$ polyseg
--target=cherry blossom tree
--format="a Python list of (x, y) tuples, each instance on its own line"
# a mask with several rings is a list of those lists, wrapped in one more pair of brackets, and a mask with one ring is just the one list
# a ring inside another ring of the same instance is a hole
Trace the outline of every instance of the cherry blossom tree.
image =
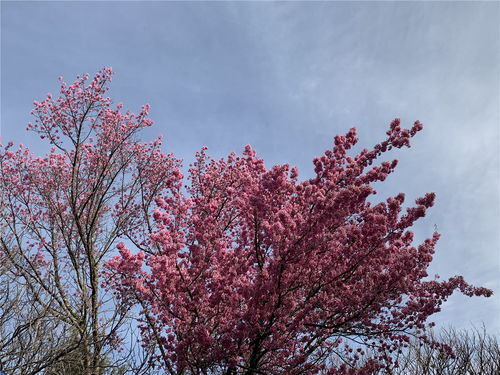
[[(333, 148), (314, 160), (315, 177), (299, 182), (297, 169), (282, 164), (268, 169), (250, 146), (246, 147), (242, 156), (230, 155), (227, 159), (213, 160), (202, 150), (190, 168), (185, 194), (181, 189), (168, 196), (157, 194), (154, 214), (155, 228), (149, 242), (132, 252), (124, 241), (117, 245), (120, 254), (107, 263), (112, 286), (125, 304), (140, 305), (144, 345), (155, 348), (155, 362), (169, 374), (367, 374), (392, 365), (394, 354), (415, 337), (438, 349), (445, 349), (425, 335), (425, 326), (429, 316), (439, 311), (443, 303), (456, 289), (468, 296), (490, 296), (491, 290), (470, 286), (459, 275), (444, 281), (428, 278), (427, 270), (440, 234), (436, 233), (419, 245), (414, 245), (411, 227), (434, 204), (435, 194), (429, 193), (416, 200), (415, 206), (404, 208), (405, 195), (401, 193), (377, 204), (371, 204), (367, 199), (376, 192), (371, 184), (385, 180), (397, 165), (397, 160), (374, 163), (391, 148), (410, 147), (410, 138), (423, 128), (417, 120), (410, 129), (403, 129), (398, 118), (391, 123), (385, 140), (350, 157), (348, 152), (357, 142), (356, 130), (351, 128), (345, 136), (336, 136)], [(369, 350), (375, 355), (358, 368), (358, 359)], [(339, 366), (327, 367), (332, 356), (340, 358)]]
[[(418, 121), (409, 129), (402, 129), (397, 119), (391, 123), (386, 139), (371, 149), (348, 156), (357, 139), (355, 128), (343, 136), (336, 136), (333, 148), (314, 160), (315, 178), (299, 181), (297, 169), (284, 164), (267, 169), (249, 145), (241, 157), (231, 153), (227, 159), (212, 160), (202, 148), (184, 179), (179, 159), (161, 151), (161, 138), (148, 143), (139, 142), (139, 132), (152, 124), (146, 104), (136, 116), (105, 96), (113, 72), (107, 67), (93, 77), (81, 76), (70, 86), (61, 80), (60, 93), (33, 104), (36, 121), (27, 127), (49, 143), (50, 151), (44, 156), (35, 156), (28, 148), (10, 143), (0, 148), (0, 288), (13, 291), (12, 296), (0, 296), (10, 309), (0, 312), (0, 334), (10, 339), (1, 348), (3, 370), (15, 374), (57, 373), (66, 369), (87, 375), (105, 374), (115, 370), (177, 374), (341, 374), (370, 373), (392, 365), (394, 354), (415, 337), (433, 347), (442, 348), (424, 333), (427, 320), (456, 289), (465, 294), (489, 296), (492, 291), (467, 284), (459, 275), (444, 281), (428, 278), (427, 269), (439, 237), (438, 233), (416, 246), (410, 228), (434, 203), (434, 194), (427, 194), (405, 211), (403, 193), (374, 205), (369, 202), (375, 182), (382, 181), (396, 168), (397, 160), (373, 165), (387, 150), (410, 146), (410, 138), (423, 128)], [(136, 311), (145, 354), (135, 370), (119, 359), (119, 353), (126, 350), (124, 326), (130, 323), (131, 313)], [(45, 335), (44, 344), (23, 359), (23, 353)], [(358, 366), (359, 360), (367, 353), (378, 353)], [(342, 360), (335, 366), (327, 366), (333, 357)], [(21, 306), (26, 316), (10, 313)]]
[[(27, 296), (39, 326), (46, 327), (43, 340), (32, 332), (34, 325), (28, 324), (23, 331), (39, 345), (43, 343), (44, 356), (38, 354), (31, 356), (3, 346), (4, 369), (14, 374), (34, 374), (49, 368), (63, 368), (58, 363), (70, 358), (79, 360), (71, 366), (79, 368), (78, 373), (95, 375), (104, 373), (110, 365), (110, 354), (119, 345), (120, 330), (127, 317), (127, 310), (116, 305), (111, 295), (102, 289), (102, 264), (115, 249), (116, 239), (129, 238), (130, 243), (147, 241), (152, 224), (151, 219), (153, 198), (158, 194), (164, 194), (179, 183), (178, 160), (160, 151), (161, 138), (148, 143), (139, 143), (138, 133), (153, 123), (148, 117), (149, 106), (143, 106), (138, 115), (122, 110), (122, 104), (113, 106), (111, 100), (105, 96), (113, 72), (107, 67), (91, 78), (87, 75), (78, 78), (71, 86), (60, 80), (60, 95), (56, 98), (50, 94), (41, 102), (34, 101), (33, 113), (37, 121), (28, 124), (28, 128), (50, 143), (50, 151), (44, 156), (36, 156), (21, 144), (16, 148), (11, 141), (0, 150), (0, 257), (3, 263), (2, 276), (18, 284), (17, 290)], [(6, 318), (1, 327), (13, 333), (19, 332), (20, 323)], [(28, 343), (25, 347), (35, 347)]]

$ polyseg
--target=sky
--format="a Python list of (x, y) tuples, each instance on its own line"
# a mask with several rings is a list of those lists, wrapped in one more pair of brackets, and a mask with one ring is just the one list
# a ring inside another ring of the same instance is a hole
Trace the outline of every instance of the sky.
[(0, 134), (4, 140), (27, 144), (35, 153), (46, 153), (47, 145), (25, 130), (34, 100), (43, 99), (48, 92), (57, 93), (59, 75), (71, 83), (77, 74), (94, 73), (104, 66), (111, 66), (115, 72), (110, 93), (113, 100), (136, 112), (148, 102), (155, 125), (144, 132), (144, 141), (164, 134), (164, 151), (173, 152), (188, 165), (202, 146), (208, 146), (210, 155), (220, 158), (232, 151), (240, 152), (250, 143), (269, 166), (287, 163), (298, 167), (301, 178), (311, 178), (313, 171), (312, 159), (332, 147), (333, 137), (356, 125), (360, 139), (358, 150), (381, 142), (392, 118), (399, 117), (407, 128), (417, 119), (424, 123), (424, 130), (413, 139), (412, 148), (394, 151), (386, 156), (400, 161), (395, 173), (377, 187), (377, 200), (405, 191), (410, 202), (428, 191), (437, 193), (437, 203), (414, 228), (418, 242), (431, 235), (436, 226), (442, 235), (429, 273), (445, 278), (458, 274), (473, 284), (494, 289), (493, 298), (468, 298), (455, 293), (433, 319), (440, 326), (467, 328), (484, 324), (489, 333), (500, 334), (500, 2), (487, 2), (90, 2), (53, 1), (49, 2), (1, 1), (1, 95)]

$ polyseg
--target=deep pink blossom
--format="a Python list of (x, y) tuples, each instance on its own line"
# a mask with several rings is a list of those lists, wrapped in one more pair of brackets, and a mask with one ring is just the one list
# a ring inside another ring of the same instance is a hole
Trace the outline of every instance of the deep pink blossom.
[[(442, 303), (457, 289), (467, 295), (491, 295), (491, 290), (469, 286), (460, 276), (442, 282), (425, 280), (439, 236), (437, 232), (418, 246), (413, 245), (413, 234), (409, 229), (433, 204), (435, 196), (429, 192), (403, 213), (404, 193), (373, 205), (366, 199), (375, 192), (370, 183), (385, 180), (398, 164), (396, 160), (371, 166), (387, 149), (410, 146), (410, 138), (423, 128), (417, 121), (410, 130), (400, 128), (400, 120), (391, 123), (386, 140), (352, 157), (346, 154), (357, 142), (356, 130), (352, 128), (345, 136), (336, 136), (333, 148), (314, 160), (316, 177), (299, 183), (297, 169), (282, 164), (268, 169), (248, 144), (240, 158), (233, 153), (225, 160), (212, 160), (203, 148), (190, 168), (186, 195), (179, 193), (176, 197), (157, 196), (157, 207), (153, 214), (157, 230), (151, 235), (152, 245), (141, 259), (143, 267), (127, 252), (109, 262), (109, 267), (118, 276), (113, 280), (124, 299), (140, 304), (149, 321), (143, 329), (145, 343), (156, 345), (159, 350), (158, 360), (169, 373), (190, 369), (219, 373), (315, 374), (321, 371), (327, 358), (335, 352), (347, 360), (346, 368), (329, 369), (328, 374), (367, 374), (391, 363), (392, 353), (407, 343), (410, 334), (422, 335), (428, 317), (440, 310)], [(361, 368), (355, 368), (360, 352), (351, 350), (353, 343), (379, 349), (382, 354), (370, 360)], [(141, 280), (140, 288), (130, 288), (131, 280)]]
[[(171, 374), (366, 374), (391, 364), (395, 354), (413, 335), (427, 341), (424, 331), (429, 317), (440, 310), (444, 301), (456, 290), (468, 296), (490, 296), (491, 290), (470, 286), (458, 275), (447, 280), (429, 279), (427, 272), (440, 236), (437, 232), (420, 244), (414, 244), (411, 227), (434, 203), (435, 195), (429, 192), (407, 208), (402, 193), (374, 205), (367, 200), (375, 193), (372, 183), (384, 181), (397, 167), (397, 160), (377, 162), (391, 148), (409, 147), (411, 138), (423, 127), (417, 120), (410, 129), (403, 129), (398, 118), (391, 123), (385, 140), (354, 155), (348, 154), (358, 141), (356, 128), (335, 137), (333, 147), (313, 160), (315, 176), (300, 182), (297, 168), (281, 164), (268, 169), (249, 144), (241, 156), (231, 153), (227, 159), (213, 160), (204, 148), (198, 153), (185, 178), (178, 159), (161, 151), (161, 138), (143, 144), (138, 139), (141, 130), (152, 125), (147, 104), (137, 114), (123, 110), (123, 104), (114, 106), (106, 94), (113, 70), (105, 67), (93, 77), (84, 74), (69, 86), (60, 78), (60, 92), (33, 103), (36, 120), (27, 127), (49, 143), (51, 148), (45, 156), (36, 156), (21, 144), (16, 150), (11, 143), (0, 151), (0, 204), (3, 250), (22, 249), (15, 273), (58, 292), (51, 297), (74, 330), (91, 339), (94, 350), (117, 346), (116, 326), (104, 324), (102, 283), (122, 301), (115, 309), (123, 311), (134, 305), (140, 308), (138, 319), (144, 345), (155, 350), (153, 362)], [(346, 361), (340, 368), (326, 368), (331, 355), (339, 355)], [(357, 364), (368, 346), (375, 355), (361, 367)]]

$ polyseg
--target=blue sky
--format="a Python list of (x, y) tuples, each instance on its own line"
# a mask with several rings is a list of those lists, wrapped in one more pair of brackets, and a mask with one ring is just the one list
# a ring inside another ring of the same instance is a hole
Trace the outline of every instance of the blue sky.
[(500, 334), (500, 135), (500, 79), (499, 2), (230, 2), (47, 2), (1, 1), (1, 137), (30, 145), (35, 152), (44, 152), (45, 145), (24, 130), (30, 118), (31, 102), (58, 90), (57, 77), (61, 75), (70, 83), (78, 73), (93, 73), (103, 66), (112, 66), (116, 73), (110, 96), (136, 112), (142, 104), (149, 103), (155, 126), (144, 133), (144, 139), (165, 134), (165, 151), (172, 151), (188, 163), (202, 146), (208, 146), (210, 153), (218, 158), (251, 144), (268, 165), (287, 162), (298, 166), (302, 177), (312, 176), (312, 159), (331, 146), (334, 136), (355, 125), (359, 130), (361, 147), (369, 147), (382, 139), (392, 118), (399, 117), (408, 126), (418, 118), (426, 128), (417, 136), (411, 149), (389, 155), (401, 159), (396, 173), (378, 187), (378, 199), (404, 191), (411, 200), (429, 191), (437, 192), (437, 204), (415, 230), (419, 240), (432, 233), (435, 224), (442, 235), (430, 274), (438, 273), (444, 278), (460, 273), (470, 282), (492, 288), (497, 293), (491, 299), (470, 298), (454, 295), (435, 319), (438, 323), (464, 327), (484, 322), (490, 332)]

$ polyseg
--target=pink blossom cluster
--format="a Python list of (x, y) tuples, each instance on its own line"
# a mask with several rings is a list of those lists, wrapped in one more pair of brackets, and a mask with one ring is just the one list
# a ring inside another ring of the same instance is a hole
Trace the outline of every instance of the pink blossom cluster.
[[(328, 369), (330, 374), (369, 373), (392, 363), (392, 354), (408, 343), (410, 335), (419, 335), (425, 340), (424, 323), (457, 288), (466, 295), (491, 295), (491, 290), (469, 286), (460, 276), (442, 282), (425, 280), (439, 235), (435, 233), (422, 244), (413, 247), (413, 233), (408, 229), (434, 204), (434, 193), (426, 194), (403, 212), (404, 194), (399, 194), (375, 205), (366, 200), (374, 191), (371, 183), (384, 180), (396, 168), (397, 160), (370, 167), (379, 156), (393, 147), (409, 146), (410, 138), (423, 128), (417, 121), (411, 129), (402, 129), (397, 118), (392, 122), (386, 139), (369, 151), (365, 149), (352, 158), (346, 152), (357, 143), (356, 130), (352, 129), (344, 136), (336, 136), (334, 148), (314, 160), (316, 177), (299, 183), (297, 169), (282, 164), (268, 169), (249, 145), (241, 157), (231, 154), (227, 159), (215, 160), (208, 157), (205, 149), (196, 154), (196, 162), (190, 167), (186, 195), (159, 197), (153, 217), (156, 224), (149, 250), (134, 256), (125, 248), (107, 264), (114, 276), (115, 287), (128, 302), (140, 304), (144, 316), (144, 341), (159, 346), (158, 359), (170, 373), (184, 369), (230, 373), (314, 374), (325, 370), (326, 359), (334, 353), (341, 353), (348, 363), (342, 369)], [(380, 355), (357, 368), (360, 353), (352, 350), (357, 344), (379, 351)], [(346, 344), (338, 345), (343, 337)]]
[[(23, 283), (36, 286), (46, 297), (55, 306), (51, 312), (57, 316), (65, 316), (74, 329), (83, 330), (81, 320), (93, 314), (93, 320), (105, 321), (99, 310), (106, 299), (104, 291), (96, 281), (102, 276), (102, 262), (109, 259), (108, 253), (114, 250), (119, 239), (127, 239), (141, 247), (149, 242), (154, 198), (161, 193), (167, 194), (167, 189), (178, 188), (181, 177), (178, 172), (180, 162), (171, 155), (161, 152), (161, 137), (147, 143), (139, 142), (139, 131), (153, 123), (148, 117), (149, 105), (143, 106), (137, 116), (129, 111), (123, 113), (121, 104), (114, 106), (109, 98), (105, 97), (112, 74), (111, 68), (104, 68), (91, 79), (88, 75), (80, 77), (70, 86), (61, 80), (59, 97), (49, 94), (42, 102), (35, 101), (33, 113), (37, 119), (27, 127), (49, 142), (50, 151), (44, 156), (36, 156), (22, 144), (15, 150), (11, 141), (0, 150), (0, 232), (2, 236), (0, 251), (3, 259), (10, 259), (13, 272), (23, 279)], [(114, 333), (112, 325), (101, 330), (105, 336), (109, 334), (110, 343)]]
[[(410, 228), (433, 205), (435, 197), (431, 192), (416, 200), (414, 206), (404, 209), (405, 196), (401, 193), (375, 205), (367, 199), (376, 192), (371, 184), (385, 180), (397, 165), (397, 160), (374, 163), (391, 148), (410, 147), (410, 139), (423, 128), (417, 120), (410, 129), (402, 129), (398, 118), (392, 122), (384, 141), (353, 156), (348, 153), (358, 141), (355, 127), (334, 139), (334, 147), (313, 160), (315, 177), (300, 182), (297, 168), (279, 164), (268, 169), (249, 145), (240, 157), (232, 153), (225, 159), (213, 160), (203, 147), (185, 177), (178, 159), (161, 151), (161, 138), (143, 144), (137, 137), (143, 128), (151, 125), (146, 104), (136, 116), (105, 96), (113, 72), (107, 67), (93, 77), (81, 76), (71, 86), (61, 81), (60, 95), (34, 103), (35, 122), (27, 127), (49, 141), (52, 148), (45, 157), (36, 157), (22, 145), (15, 151), (11, 142), (0, 151), (0, 228), (3, 234), (1, 250), (12, 260), (17, 274), (41, 284), (50, 295), (58, 314), (66, 314), (69, 323), (80, 329), (81, 315), (99, 322), (105, 317), (96, 313), (105, 303), (95, 278), (122, 301), (118, 309), (140, 308), (139, 320), (144, 346), (155, 349), (155, 362), (170, 374), (188, 373), (253, 374), (368, 374), (382, 367), (391, 367), (394, 355), (415, 335), (425, 341), (425, 322), (456, 289), (469, 296), (491, 296), (491, 290), (470, 286), (459, 276), (443, 281), (428, 279), (427, 271), (440, 235), (436, 233), (417, 246)], [(95, 340), (96, 345), (118, 346), (117, 329), (111, 325), (100, 329), (108, 334)], [(328, 360), (337, 354), (346, 361), (341, 368), (328, 368)], [(359, 360), (366, 353), (380, 353), (360, 367)]]

